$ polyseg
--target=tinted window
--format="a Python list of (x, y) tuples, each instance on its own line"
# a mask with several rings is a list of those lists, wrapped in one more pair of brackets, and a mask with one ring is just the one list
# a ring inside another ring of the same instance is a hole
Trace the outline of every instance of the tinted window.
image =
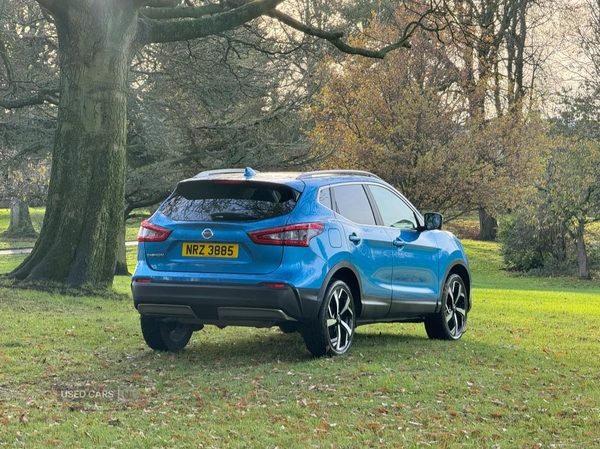
[(180, 183), (171, 198), (167, 200), (160, 210), (163, 214), (177, 221), (253, 221), (276, 217), (287, 214), (295, 207), (299, 193), (287, 186), (243, 181), (194, 181)]
[(331, 195), (330, 190), (328, 187), (320, 190), (318, 199), (319, 203), (330, 209), (333, 209), (331, 199)]
[(405, 229), (413, 229), (417, 228), (417, 221), (413, 210), (399, 197), (391, 191), (382, 187), (369, 184), (368, 188), (370, 189), (383, 220), (385, 226), (394, 227)]
[(358, 184), (350, 184), (348, 185), (336, 186), (333, 188), (336, 208), (336, 211), (353, 222), (361, 224), (374, 225), (375, 221), (373, 213), (365, 191), (362, 185)]

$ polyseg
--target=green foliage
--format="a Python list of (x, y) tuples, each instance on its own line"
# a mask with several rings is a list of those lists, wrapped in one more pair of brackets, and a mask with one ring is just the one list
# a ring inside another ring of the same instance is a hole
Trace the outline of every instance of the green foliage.
[(501, 245), (501, 251), (505, 264), (509, 269), (541, 276), (573, 276), (577, 270), (577, 260), (574, 243), (570, 238), (561, 216), (554, 215), (545, 203), (536, 202), (536, 198), (530, 198), (529, 204), (517, 211), (503, 217), (500, 222), (498, 240)]
[(502, 244), (501, 250), (506, 265), (519, 271), (529, 271), (529, 270), (542, 267), (544, 263), (543, 251), (535, 225), (533, 223), (529, 223), (524, 213), (517, 216), (512, 215), (505, 217), (500, 223), (498, 239)]
[(557, 135), (551, 140), (545, 175), (540, 181), (536, 192), (529, 197), (521, 207), (501, 223), (499, 239), (502, 243), (502, 251), (507, 265), (520, 271), (543, 268), (544, 273), (571, 274), (574, 266), (578, 268), (580, 278), (589, 278), (589, 261), (587, 257), (586, 241), (588, 234), (586, 227), (600, 219), (600, 144), (594, 141)]

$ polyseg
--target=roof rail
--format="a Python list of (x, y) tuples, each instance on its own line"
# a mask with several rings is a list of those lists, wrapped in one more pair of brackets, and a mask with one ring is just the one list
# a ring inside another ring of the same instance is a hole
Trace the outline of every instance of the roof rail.
[(381, 179), (380, 177), (372, 173), (366, 171), (356, 170), (322, 170), (318, 171), (314, 171), (303, 173), (296, 178), (299, 179), (313, 178), (331, 175), (335, 175), (342, 176), (346, 175), (353, 176), (364, 176), (376, 178)]
[(244, 174), (245, 177), (250, 177), (255, 176), (257, 172), (248, 167), (244, 169), (220, 169), (204, 171), (199, 173), (194, 176), (195, 179), (202, 178), (208, 178), (212, 176), (216, 176), (226, 174)]

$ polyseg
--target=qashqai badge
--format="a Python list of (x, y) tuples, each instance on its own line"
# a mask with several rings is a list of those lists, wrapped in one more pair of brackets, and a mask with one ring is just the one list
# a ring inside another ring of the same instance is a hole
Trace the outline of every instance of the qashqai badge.
[(214, 234), (212, 230), (207, 228), (202, 232), (202, 236), (206, 239), (208, 240), (208, 239), (212, 238)]

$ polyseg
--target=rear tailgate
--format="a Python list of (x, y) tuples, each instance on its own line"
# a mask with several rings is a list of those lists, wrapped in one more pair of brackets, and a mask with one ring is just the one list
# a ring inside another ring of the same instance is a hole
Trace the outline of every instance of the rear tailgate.
[[(153, 269), (161, 271), (215, 273), (266, 274), (271, 272), (279, 267), (283, 254), (283, 246), (275, 246), (257, 245), (251, 241), (246, 232), (245, 227), (228, 224), (201, 223), (176, 226), (166, 242), (145, 242), (146, 257), (148, 265)], [(213, 236), (208, 240), (202, 237), (203, 232), (209, 230)]]
[(285, 225), (290, 212), (295, 206), (300, 192), (283, 184), (242, 180), (188, 180), (180, 183), (175, 191), (150, 221), (172, 231), (168, 238), (161, 242), (144, 242), (147, 263), (151, 268), (159, 271), (213, 273), (252, 274), (267, 274), (278, 268), (283, 256), (283, 246), (255, 244), (249, 237), (247, 233), (258, 229)]

